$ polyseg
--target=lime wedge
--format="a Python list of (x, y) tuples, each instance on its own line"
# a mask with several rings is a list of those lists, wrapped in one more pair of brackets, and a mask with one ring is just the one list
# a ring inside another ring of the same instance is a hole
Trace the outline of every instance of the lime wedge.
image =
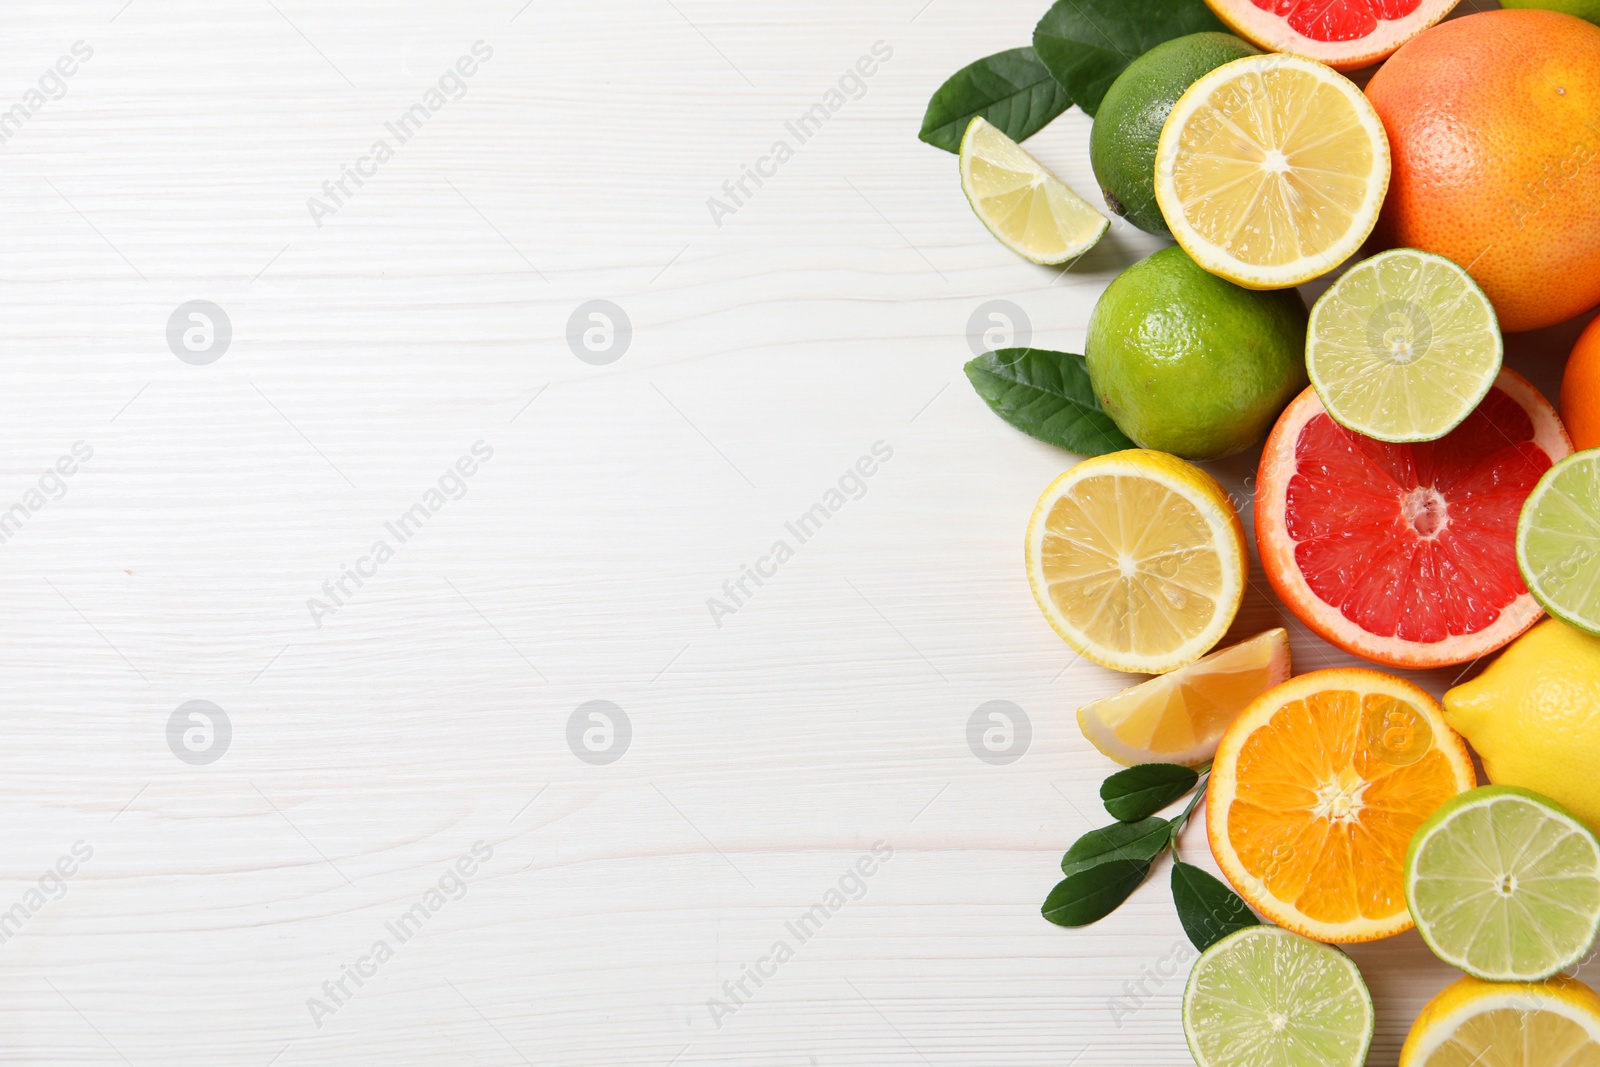
[(1373, 1002), (1355, 963), (1341, 951), (1276, 926), (1251, 926), (1223, 938), (1206, 950), (1194, 964), (1183, 997), (1183, 1026), (1197, 1067), (1254, 1067), (1271, 1064), (1315, 1064), (1319, 1067), (1362, 1067), (1375, 1028)]
[(1516, 554), (1523, 579), (1537, 601), (1550, 615), (1590, 634), (1600, 635), (1600, 449), (1590, 449), (1564, 458), (1547, 471), (1524, 502), (1517, 529)]
[(970, 121), (960, 147), (961, 185), (975, 213), (992, 234), (1009, 248), (1033, 262), (1046, 265), (1060, 264), (1093, 248), (1109, 227), (1109, 220), (1060, 181), (1004, 133), (979, 116)]
[(1414, 834), (1406, 860), (1406, 896), (1419, 933), (1437, 956), (1471, 975), (1489, 981), (1538, 982), (1582, 960), (1600, 929), (1600, 841), (1578, 820), (1554, 802), (1531, 791), (1509, 786), (1486, 786), (1459, 795), (1442, 805)]
[(1331, 418), (1350, 430), (1387, 442), (1415, 442), (1438, 439), (1460, 424), (1477, 406), (1494, 383), (1502, 363), (1502, 341), (1493, 307), (1470, 275), (1443, 256), (1410, 249), (1394, 249), (1368, 259), (1351, 268), (1318, 299), (1311, 312), (1306, 349), (1308, 375)]

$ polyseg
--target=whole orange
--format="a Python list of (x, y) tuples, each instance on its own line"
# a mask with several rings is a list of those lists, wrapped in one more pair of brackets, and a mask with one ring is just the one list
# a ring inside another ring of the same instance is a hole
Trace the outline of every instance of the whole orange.
[(1600, 317), (1589, 324), (1579, 336), (1568, 359), (1560, 391), (1560, 413), (1576, 451), (1600, 447)]
[(1600, 26), (1557, 12), (1529, 9), (1486, 11), (1439, 24), (1403, 46), (1373, 75), (1366, 93), (1386, 126), (1392, 154), (1392, 177), (1379, 228), (1380, 239), (1441, 254), (1464, 266), (1486, 291), (1506, 332), (1530, 330), (1564, 321), (1600, 303)]

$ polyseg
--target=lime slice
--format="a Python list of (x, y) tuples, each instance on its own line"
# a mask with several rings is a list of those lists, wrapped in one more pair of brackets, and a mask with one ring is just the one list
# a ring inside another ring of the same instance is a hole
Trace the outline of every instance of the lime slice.
[(1194, 964), (1183, 997), (1183, 1023), (1192, 1056), (1199, 1067), (1254, 1067), (1271, 1064), (1315, 1064), (1319, 1067), (1362, 1067), (1374, 1032), (1373, 1002), (1355, 963), (1341, 951), (1275, 926), (1251, 926), (1223, 938), (1206, 950)]
[(1419, 933), (1438, 957), (1472, 975), (1488, 981), (1539, 981), (1580, 961), (1600, 930), (1600, 841), (1577, 819), (1548, 798), (1514, 786), (1487, 786), (1463, 793), (1442, 805), (1415, 833), (1407, 853), (1405, 886), (1407, 899)]
[(1600, 449), (1591, 449), (1565, 457), (1544, 474), (1525, 501), (1519, 519), (1516, 541), (1517, 558), (1523, 579), (1539, 604), (1551, 615), (1590, 634), (1600, 635)]
[(1386, 442), (1413, 442), (1439, 439), (1460, 424), (1477, 406), (1494, 383), (1502, 363), (1502, 339), (1492, 305), (1468, 273), (1443, 256), (1411, 249), (1393, 249), (1359, 263), (1338, 279), (1313, 306), (1307, 337), (1307, 369), (1312, 383), (1332, 419), (1351, 430)]
[(961, 185), (975, 213), (993, 235), (1009, 248), (1033, 262), (1047, 265), (1060, 264), (1093, 248), (1109, 227), (1110, 221), (1060, 181), (1004, 133), (981, 117), (975, 117), (968, 126), (960, 147)]

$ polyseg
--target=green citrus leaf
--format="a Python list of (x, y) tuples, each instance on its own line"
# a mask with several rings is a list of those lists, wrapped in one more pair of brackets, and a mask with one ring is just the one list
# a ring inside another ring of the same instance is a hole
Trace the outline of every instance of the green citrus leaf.
[(1168, 820), (1152, 817), (1129, 823), (1119, 822), (1083, 835), (1062, 857), (1063, 875), (1069, 875), (1114, 859), (1151, 861), (1167, 847), (1172, 831), (1172, 823)]
[(1058, 925), (1073, 927), (1088, 925), (1101, 919), (1120, 906), (1144, 879), (1150, 868), (1150, 861), (1119, 859), (1105, 862), (1070, 875), (1057, 884), (1048, 896), (1041, 910), (1047, 920)]
[(965, 372), (976, 391), (995, 413), (1018, 430), (1047, 443), (1083, 455), (1097, 455), (1137, 447), (1116, 426), (1097, 401), (1083, 355), (1030, 348), (1008, 348), (989, 352), (965, 364)]
[(1072, 100), (1029, 46), (1000, 52), (974, 62), (952, 76), (931, 96), (919, 136), (922, 141), (953, 153), (959, 153), (961, 140), (972, 118), (981, 116), (1019, 143), (1036, 132), (1072, 105)]
[(1131, 62), (1156, 45), (1173, 38), (1203, 31), (1228, 32), (1203, 0), (1057, 0), (1036, 27), (1033, 42), (1038, 57), (1081, 109), (1092, 117), (1110, 86)]
[(1260, 924), (1257, 918), (1243, 900), (1229, 887), (1201, 868), (1182, 862), (1174, 862), (1171, 883), (1174, 901), (1179, 919), (1192, 943), (1201, 951), (1238, 929)]
[(1154, 763), (1138, 765), (1112, 775), (1103, 782), (1100, 793), (1107, 812), (1122, 822), (1135, 822), (1150, 816), (1186, 794), (1196, 785), (1199, 775), (1194, 769), (1174, 764)]

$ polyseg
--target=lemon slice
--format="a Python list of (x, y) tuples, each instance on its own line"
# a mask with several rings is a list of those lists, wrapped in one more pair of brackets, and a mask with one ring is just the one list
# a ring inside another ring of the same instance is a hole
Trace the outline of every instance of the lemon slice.
[(1211, 758), (1223, 733), (1243, 709), (1269, 689), (1289, 678), (1290, 660), (1286, 629), (1277, 628), (1211, 654), (1196, 662), (1079, 708), (1078, 719), (1082, 734), (1106, 756), (1127, 766), (1157, 762), (1196, 765)]
[(1455, 428), (1477, 407), (1497, 379), (1504, 349), (1493, 306), (1467, 272), (1445, 257), (1412, 249), (1393, 249), (1363, 261), (1344, 273), (1312, 307), (1305, 356), (1310, 379), (1331, 418), (1351, 430), (1389, 443), (1436, 440)]
[(1109, 227), (1109, 220), (1060, 181), (1004, 133), (981, 117), (975, 117), (969, 124), (960, 146), (961, 186), (977, 216), (996, 238), (1009, 248), (1033, 262), (1046, 265), (1060, 264), (1093, 248)]
[(1541, 983), (1489, 983), (1467, 976), (1450, 985), (1426, 1005), (1410, 1031), (1400, 1055), (1399, 1067), (1583, 1067), (1600, 1063), (1600, 997), (1581, 982), (1561, 976)]
[(1094, 662), (1125, 672), (1163, 674), (1199, 659), (1223, 637), (1242, 600), (1248, 567), (1243, 530), (1237, 512), (1220, 485), (1198, 467), (1165, 453), (1133, 449), (1087, 459), (1052, 481), (1035, 506), (1026, 535), (1026, 565), (1032, 593), (1050, 624), (1071, 647)]
[(1267, 54), (1234, 60), (1203, 75), (1179, 98), (1161, 130), (1155, 165), (1156, 200), (1177, 241), (1202, 267), (1240, 285), (1261, 290), (1302, 284), (1335, 268), (1358, 249), (1376, 223), (1389, 180), (1390, 156), (1386, 133), (1374, 109), (1354, 83), (1319, 63), (1289, 54)]

